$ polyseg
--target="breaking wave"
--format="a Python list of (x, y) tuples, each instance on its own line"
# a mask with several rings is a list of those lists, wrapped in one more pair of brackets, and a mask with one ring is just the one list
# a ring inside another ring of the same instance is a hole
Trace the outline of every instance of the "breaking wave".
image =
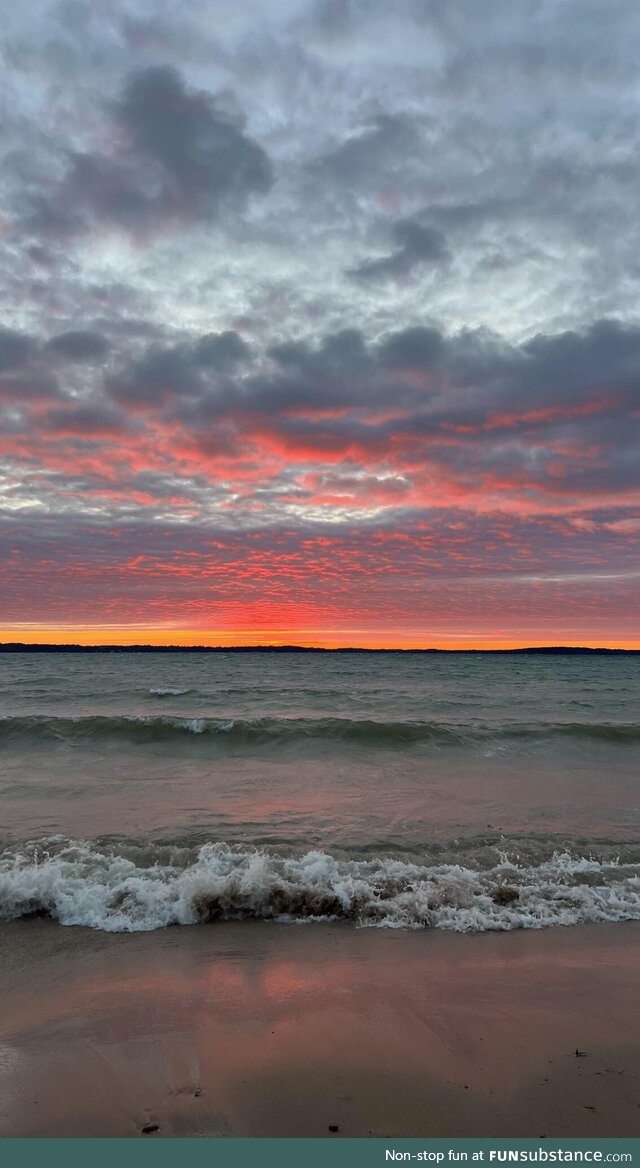
[(490, 866), (475, 866), (462, 854), (459, 863), (411, 863), (395, 858), (337, 858), (317, 850), (293, 857), (221, 843), (209, 843), (196, 848), (149, 844), (144, 847), (108, 846), (56, 838), (27, 844), (0, 856), (0, 919), (9, 920), (36, 915), (47, 916), (64, 925), (80, 925), (111, 932), (149, 931), (172, 925), (191, 925), (227, 920), (348, 921), (360, 926), (403, 928), (439, 928), (464, 933), (640, 919), (640, 864), (602, 853), (600, 859), (559, 850), (533, 862), (531, 852), (521, 860), (497, 851)]
[[(300, 740), (349, 742), (371, 747), (392, 748), (422, 744), (468, 746), (533, 741), (560, 737), (625, 745), (640, 743), (640, 723), (594, 723), (564, 722), (467, 724), (431, 721), (382, 721), (329, 717), (312, 719), (259, 717), (251, 718), (219, 718), (160, 715), (127, 715), (63, 717), (36, 715), (0, 718), (0, 742), (15, 739), (38, 741), (71, 741), (114, 738), (145, 742), (163, 742), (191, 735), (224, 736), (225, 742), (240, 745), (256, 745)], [(186, 692), (168, 689), (152, 691), (166, 696)]]

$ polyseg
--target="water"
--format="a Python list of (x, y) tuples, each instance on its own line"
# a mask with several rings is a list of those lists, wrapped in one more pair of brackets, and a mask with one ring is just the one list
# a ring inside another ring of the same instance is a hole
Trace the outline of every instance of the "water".
[(356, 654), (221, 654), (0, 654), (0, 785), (3, 851), (0, 860), (0, 917), (9, 918), (40, 912), (65, 922), (118, 931), (237, 917), (288, 919), (348, 918), (359, 924), (480, 930), (640, 918), (640, 657)]

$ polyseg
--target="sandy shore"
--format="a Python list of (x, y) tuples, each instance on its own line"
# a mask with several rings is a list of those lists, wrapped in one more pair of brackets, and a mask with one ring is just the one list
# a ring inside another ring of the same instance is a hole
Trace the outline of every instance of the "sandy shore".
[(352, 929), (346, 926), (284, 926), (254, 923), (175, 928), (150, 934), (113, 936), (36, 920), (0, 926), (0, 1136), (136, 1136), (145, 1124), (158, 1124), (160, 1136), (329, 1136), (329, 1125), (338, 1125), (340, 1136), (640, 1136), (640, 924), (473, 936)]

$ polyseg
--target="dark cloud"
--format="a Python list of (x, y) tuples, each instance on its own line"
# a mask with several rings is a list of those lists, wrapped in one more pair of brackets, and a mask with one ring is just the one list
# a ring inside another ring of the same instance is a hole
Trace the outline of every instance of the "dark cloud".
[(315, 347), (306, 342), (285, 342), (272, 347), (269, 351), (271, 355), (284, 370), (298, 376), (302, 374), (325, 379), (334, 374), (361, 374), (367, 372), (370, 362), (365, 342), (362, 333), (355, 329), (345, 329), (322, 338), (320, 344)]
[(25, 404), (54, 400), (62, 396), (56, 377), (39, 361), (39, 349), (34, 337), (10, 329), (0, 328), (0, 401), (20, 408)]
[(264, 150), (245, 133), (243, 117), (222, 107), (210, 93), (188, 89), (178, 71), (169, 67), (149, 67), (131, 76), (120, 99), (111, 106), (117, 134), (111, 151), (102, 153), (69, 150), (67, 171), (54, 194), (39, 192), (32, 194), (29, 227), (46, 235), (63, 236), (89, 228), (94, 219), (108, 221), (128, 231), (143, 233), (161, 226), (182, 225), (213, 219), (223, 208), (235, 209), (254, 193), (267, 193), (273, 181), (271, 164)]
[(48, 343), (49, 350), (62, 357), (74, 361), (95, 361), (105, 357), (109, 349), (109, 342), (102, 334), (87, 330), (77, 330), (63, 333), (51, 338)]
[(32, 338), (16, 331), (0, 327), (0, 372), (18, 369), (25, 366), (34, 353), (36, 347)]
[(195, 340), (170, 346), (153, 345), (127, 367), (109, 375), (106, 383), (110, 396), (119, 403), (148, 407), (161, 406), (176, 399), (197, 397), (212, 390), (212, 378), (229, 374), (240, 364), (251, 359), (251, 349), (234, 330), (218, 334), (207, 334)]
[(374, 281), (379, 279), (400, 277), (410, 274), (417, 266), (425, 264), (436, 265), (447, 259), (449, 254), (446, 238), (436, 227), (423, 226), (414, 220), (401, 220), (392, 225), (391, 235), (398, 248), (393, 252), (381, 258), (365, 261), (347, 273), (357, 279)]
[(570, 330), (555, 336), (537, 335), (523, 346), (529, 368), (526, 378), (528, 386), (552, 386), (557, 393), (568, 392), (587, 387), (604, 393), (624, 389), (632, 390), (640, 401), (640, 326), (606, 319), (594, 322), (583, 334)]
[[(495, 481), (495, 491), (534, 507), (545, 499), (587, 499), (638, 488), (640, 458), (640, 429), (637, 405), (637, 382), (628, 376), (640, 356), (639, 338), (634, 327), (603, 320), (581, 334), (542, 336), (516, 347), (484, 331), (465, 331), (447, 336), (433, 327), (416, 327), (389, 334), (370, 347), (356, 329), (328, 335), (316, 346), (303, 341), (283, 343), (269, 350), (276, 371), (255, 373), (202, 388), (200, 394), (176, 396), (176, 415), (203, 451), (220, 453), (224, 448), (224, 426), (232, 426), (234, 450), (240, 455), (245, 442), (262, 441), (288, 451), (295, 460), (360, 462), (366, 466), (393, 466), (398, 474), (423, 475), (427, 466), (441, 468), (443, 479), (473, 499)], [(392, 505), (393, 491), (387, 491), (387, 505)], [(619, 336), (620, 345), (610, 345), (613, 335)]]
[[(302, 340), (282, 342), (264, 354), (255, 353), (254, 365), (237, 376), (231, 367), (206, 377), (193, 358), (199, 342), (166, 352), (151, 351), (111, 386), (112, 395), (125, 407), (145, 409), (177, 426), (181, 439), (208, 459), (235, 458), (239, 466), (274, 449), (291, 463), (336, 466), (379, 468), (376, 490), (384, 495), (386, 507), (401, 505), (403, 491), (380, 485), (391, 470), (402, 478), (440, 475), (444, 490), (461, 492), (468, 505), (490, 491), (508, 507), (547, 507), (560, 500), (575, 502), (637, 489), (640, 460), (640, 430), (635, 392), (628, 375), (639, 349), (635, 328), (604, 320), (580, 334), (543, 336), (515, 347), (485, 330), (465, 330), (449, 335), (429, 326), (398, 330), (369, 345), (357, 329), (345, 329), (313, 343)], [(611, 346), (612, 335), (619, 334), (620, 346)]]
[(379, 345), (378, 354), (382, 365), (398, 369), (409, 368), (432, 369), (441, 361), (447, 350), (447, 345), (441, 332), (437, 328), (417, 326), (389, 334)]
[[(517, 347), (485, 330), (464, 330), (448, 335), (433, 326), (417, 326), (388, 333), (371, 345), (356, 328), (328, 334), (315, 344), (305, 340), (284, 341), (261, 353), (250, 350), (235, 333), (213, 334), (169, 347), (153, 345), (138, 358), (106, 378), (109, 395), (119, 403), (161, 408), (188, 399), (188, 418), (221, 418), (235, 413), (271, 415), (274, 427), (280, 425), (279, 414), (301, 409), (312, 415), (343, 408), (365, 411), (358, 423), (373, 435), (377, 428), (367, 420), (366, 411), (392, 413), (399, 408), (413, 418), (416, 429), (485, 426), (498, 412), (501, 419), (494, 424), (506, 430), (554, 421), (560, 427), (569, 416), (585, 427), (592, 416), (602, 420), (633, 412), (640, 394), (640, 329), (604, 319), (581, 333), (541, 334)], [(338, 429), (341, 424), (333, 417), (323, 426)], [(235, 366), (242, 364), (241, 377)]]
[(39, 368), (28, 368), (13, 371), (9, 370), (0, 376), (0, 399), (18, 406), (31, 402), (54, 400), (62, 396), (60, 388), (56, 379), (50, 372)]
[(251, 352), (250, 348), (235, 331), (229, 330), (222, 333), (204, 335), (193, 347), (193, 358), (196, 364), (206, 367), (221, 370), (232, 369), (238, 364), (249, 359)]
[(54, 267), (56, 262), (55, 254), (48, 249), (37, 244), (34, 244), (27, 248), (27, 256), (35, 263), (49, 269)]
[(130, 367), (108, 377), (107, 386), (110, 396), (118, 403), (144, 407), (160, 407), (173, 399), (195, 395), (203, 391), (203, 383), (192, 359), (191, 349), (179, 346), (171, 348), (151, 347), (140, 359), (133, 362)]
[(382, 179), (391, 183), (395, 175), (417, 151), (422, 150), (422, 141), (419, 129), (411, 116), (403, 114), (377, 113), (366, 127), (355, 132), (317, 162), (315, 168), (346, 185), (358, 186), (362, 184), (378, 183)]
[(44, 417), (41, 424), (44, 431), (54, 434), (75, 435), (82, 438), (91, 438), (118, 437), (132, 431), (132, 424), (125, 414), (114, 409), (107, 404), (99, 402), (81, 402), (50, 410)]
[(314, 29), (322, 38), (326, 38), (329, 42), (343, 38), (351, 31), (353, 19), (353, 5), (351, 0), (318, 0), (314, 7), (312, 18)]
[(167, 67), (152, 67), (134, 76), (127, 85), (116, 109), (118, 119), (131, 135), (134, 147), (158, 164), (167, 183), (166, 198), (182, 201), (206, 218), (215, 213), (223, 201), (243, 199), (252, 192), (266, 193), (272, 182), (271, 166), (265, 151), (245, 135), (243, 119), (219, 107), (208, 93), (187, 89), (177, 71)]
[(235, 409), (263, 414), (302, 408), (319, 411), (367, 402), (373, 392), (369, 380), (374, 368), (372, 359), (361, 333), (353, 328), (326, 335), (317, 345), (304, 341), (287, 341), (271, 347), (267, 354), (275, 366), (275, 370), (255, 372), (238, 382), (229, 379), (215, 396), (207, 393), (202, 416), (198, 409), (195, 416), (217, 417), (228, 414)]

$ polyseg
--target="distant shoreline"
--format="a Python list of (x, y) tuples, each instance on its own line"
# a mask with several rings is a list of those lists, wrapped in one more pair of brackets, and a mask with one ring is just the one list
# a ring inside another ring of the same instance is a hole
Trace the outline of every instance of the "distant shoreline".
[(384, 648), (346, 647), (309, 647), (294, 645), (271, 646), (267, 645), (250, 646), (154, 645), (108, 645), (50, 644), (9, 642), (0, 644), (0, 653), (233, 653), (285, 653), (308, 654), (328, 653), (387, 654), (493, 654), (546, 655), (602, 655), (623, 654), (640, 655), (640, 649), (606, 648), (583, 646), (540, 646), (505, 649), (494, 649)]

